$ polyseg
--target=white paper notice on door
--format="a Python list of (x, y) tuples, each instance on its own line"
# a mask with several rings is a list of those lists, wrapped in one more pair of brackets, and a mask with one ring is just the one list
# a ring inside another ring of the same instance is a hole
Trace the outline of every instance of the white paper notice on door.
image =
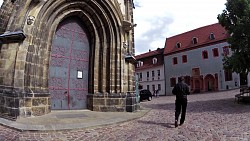
[(83, 72), (79, 70), (77, 70), (77, 79), (82, 79), (83, 77)]

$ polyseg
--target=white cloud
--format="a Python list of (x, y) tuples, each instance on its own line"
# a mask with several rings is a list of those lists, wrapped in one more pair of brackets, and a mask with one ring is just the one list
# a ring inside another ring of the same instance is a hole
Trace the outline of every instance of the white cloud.
[[(197, 28), (218, 22), (217, 15), (220, 14), (225, 7), (226, 0), (165, 0), (134, 0), (136, 8), (134, 10), (134, 20), (137, 25), (135, 28), (135, 47), (136, 55), (147, 52), (149, 49), (153, 50), (159, 47), (162, 48), (164, 47), (166, 38)], [(1, 6), (4, 0), (0, 0), (0, 4)]]
[(149, 49), (153, 50), (159, 47), (162, 48), (164, 47), (166, 38), (197, 28), (218, 22), (217, 15), (220, 14), (225, 7), (226, 0), (191, 0), (187, 1), (179, 0), (134, 0), (136, 7), (134, 10), (134, 20), (137, 25), (135, 28), (135, 45), (136, 55), (147, 52)]

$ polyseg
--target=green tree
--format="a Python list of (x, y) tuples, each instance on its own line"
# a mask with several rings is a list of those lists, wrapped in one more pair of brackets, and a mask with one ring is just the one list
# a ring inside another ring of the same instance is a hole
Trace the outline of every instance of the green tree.
[(232, 56), (223, 58), (224, 69), (232, 69), (232, 71), (239, 73), (245, 73), (249, 72), (250, 68), (250, 0), (227, 0), (226, 7), (226, 8), (222, 13), (218, 15), (217, 19), (218, 19), (220, 24), (225, 28), (230, 36), (229, 35), (228, 42), (233, 52)]

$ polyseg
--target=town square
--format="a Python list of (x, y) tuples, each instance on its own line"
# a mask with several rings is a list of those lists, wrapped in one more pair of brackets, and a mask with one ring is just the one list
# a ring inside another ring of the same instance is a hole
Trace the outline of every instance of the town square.
[(187, 1), (179, 0), (156, 0), (152, 1), (138, 0), (0, 0), (0, 141), (250, 141), (250, 35), (250, 0), (191, 0)]
[[(66, 141), (70, 140), (79, 141), (88, 141), (92, 140), (105, 141), (157, 141), (161, 140), (164, 141), (180, 141), (178, 140), (187, 141), (194, 140), (213, 141), (248, 141), (250, 137), (250, 105), (235, 102), (234, 94), (239, 92), (239, 89), (220, 92), (189, 95), (188, 98), (187, 115), (185, 123), (177, 128), (174, 127), (174, 106), (175, 96), (165, 96), (158, 98), (153, 98), (152, 101), (145, 101), (141, 102), (142, 108), (149, 109), (149, 111), (143, 116), (129, 121), (125, 121), (108, 125), (103, 125), (91, 127), (91, 126), (81, 129), (76, 129), (56, 131), (18, 131), (12, 128), (9, 128), (5, 126), (0, 126), (1, 133), (0, 134), (0, 140), (7, 141), (59, 141)], [(65, 126), (70, 123), (64, 123)], [(100, 120), (95, 122), (101, 122)]]

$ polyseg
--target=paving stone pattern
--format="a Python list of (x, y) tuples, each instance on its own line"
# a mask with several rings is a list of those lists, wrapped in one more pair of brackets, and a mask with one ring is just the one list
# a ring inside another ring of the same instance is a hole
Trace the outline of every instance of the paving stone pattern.
[(58, 131), (33, 132), (27, 131), (22, 132), (2, 126), (0, 126), (0, 141), (61, 141), (136, 141), (195, 141), (199, 140), (206, 141), (250, 141), (250, 105), (237, 104), (234, 100), (234, 95), (240, 91), (238, 90), (231, 90), (222, 92), (190, 95), (188, 98), (189, 103), (188, 103), (186, 120), (184, 125), (174, 128), (174, 106), (175, 96), (167, 96), (156, 98), (149, 102), (141, 102), (141, 105), (145, 107), (152, 108), (152, 110), (143, 117), (132, 121), (100, 127), (70, 130)]

